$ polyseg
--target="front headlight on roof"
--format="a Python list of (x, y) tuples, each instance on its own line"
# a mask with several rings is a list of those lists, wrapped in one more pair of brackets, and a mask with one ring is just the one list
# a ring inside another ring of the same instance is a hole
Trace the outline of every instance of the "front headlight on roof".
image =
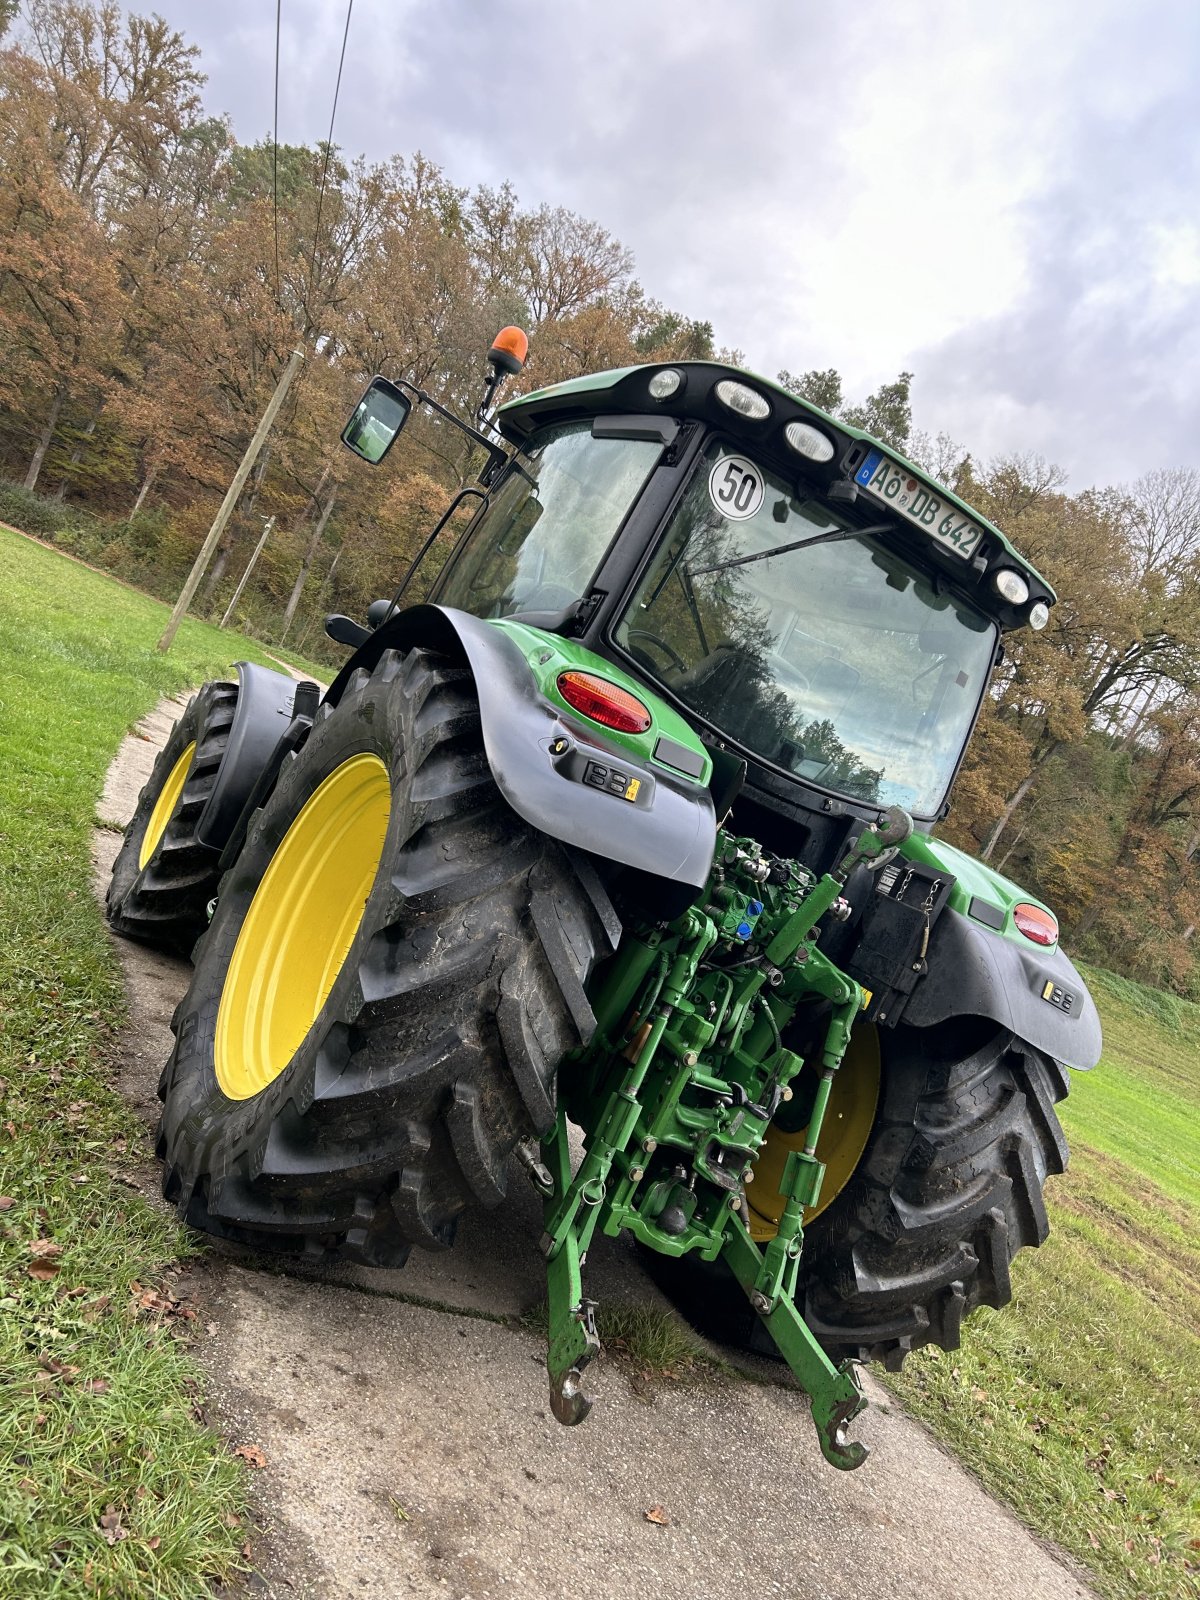
[(801, 455), (815, 462), (826, 462), (833, 458), (834, 452), (834, 444), (824, 432), (805, 422), (794, 421), (788, 423), (784, 431), (787, 444)]
[(648, 383), (648, 392), (653, 399), (663, 401), (674, 395), (680, 388), (683, 382), (683, 375), (675, 369), (668, 368), (655, 373)]
[(1029, 598), (1028, 583), (1021, 574), (1011, 569), (1002, 569), (994, 574), (992, 578), (993, 585), (998, 594), (1012, 605), (1017, 606), (1023, 605)]
[(715, 386), (714, 392), (717, 399), (729, 409), (749, 420), (756, 421), (766, 420), (771, 415), (771, 406), (766, 397), (748, 385), (732, 379), (722, 379)]

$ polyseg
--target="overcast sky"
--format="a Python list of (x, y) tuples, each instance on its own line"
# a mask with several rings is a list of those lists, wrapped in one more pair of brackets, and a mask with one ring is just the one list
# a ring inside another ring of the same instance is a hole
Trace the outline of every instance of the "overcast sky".
[[(981, 456), (1034, 450), (1066, 467), (1073, 487), (1126, 480), (1163, 465), (1200, 466), (1200, 2), (1191, 0), (903, 0), (858, 0), (852, 5), (761, 0), (355, 0), (334, 141), (372, 158), (421, 150), (461, 185), (512, 180), (524, 204), (559, 203), (602, 223), (635, 252), (638, 276), (653, 296), (692, 317), (713, 321), (718, 343), (744, 350), (749, 365), (768, 374), (836, 365), (853, 399), (908, 368), (918, 427), (946, 431)], [(250, 142), (271, 132), (275, 0), (152, 0), (202, 48), (209, 110), (228, 114), (239, 139)], [(310, 143), (326, 135), (345, 11), (344, 0), (284, 0), (279, 140)]]

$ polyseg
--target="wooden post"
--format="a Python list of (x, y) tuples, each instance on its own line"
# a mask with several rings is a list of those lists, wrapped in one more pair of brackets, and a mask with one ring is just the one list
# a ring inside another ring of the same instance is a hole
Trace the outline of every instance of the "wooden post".
[(263, 531), (250, 558), (219, 626), (224, 629), (228, 624), (256, 563), (274, 526), (275, 518), (273, 514), (265, 523)]
[(165, 652), (169, 649), (233, 510), (296, 373), (304, 358), (302, 351), (294, 350), (291, 355), (229, 488), (173, 610), (167, 626), (158, 644), (158, 650)]

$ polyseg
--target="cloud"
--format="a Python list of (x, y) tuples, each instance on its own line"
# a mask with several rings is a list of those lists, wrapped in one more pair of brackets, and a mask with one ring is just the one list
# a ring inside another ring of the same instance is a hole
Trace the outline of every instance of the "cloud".
[[(1191, 439), (1161, 413), (1196, 412), (1196, 105), (1200, 103), (1200, 9), (1192, 1), (1014, 0), (1001, 9), (925, 0), (901, 8), (876, 0), (841, 8), (793, 0), (610, 0), (603, 6), (558, 1), (356, 0), (335, 139), (376, 159), (420, 149), (463, 185), (512, 180), (525, 203), (563, 204), (599, 221), (633, 249), (647, 291), (686, 314), (713, 321), (719, 341), (742, 348), (759, 370), (837, 365), (851, 394), (863, 394), (905, 367), (915, 371), (917, 422), (952, 432), (979, 453), (1039, 448), (1085, 479), (1186, 458)], [(229, 110), (239, 137), (254, 140), (270, 128), (274, 8), (232, 0), (158, 0), (159, 7), (203, 46), (211, 108)], [(338, 0), (285, 0), (279, 137), (294, 142), (325, 137), (345, 11)]]
[(1026, 204), (1019, 223), (1029, 243), (1027, 280), (1019, 297), (1000, 314), (985, 315), (913, 357), (919, 380), (914, 403), (923, 420), (969, 443), (980, 454), (1032, 448), (1065, 466), (1075, 487), (1129, 480), (1155, 468), (1196, 461), (1195, 424), (1200, 385), (1200, 232), (1194, 219), (1194, 197), (1200, 193), (1200, 156), (1188, 125), (1194, 116), (1192, 94), (1184, 90), (1136, 113), (1091, 120), (1082, 129), (1076, 158), (1054, 184)]

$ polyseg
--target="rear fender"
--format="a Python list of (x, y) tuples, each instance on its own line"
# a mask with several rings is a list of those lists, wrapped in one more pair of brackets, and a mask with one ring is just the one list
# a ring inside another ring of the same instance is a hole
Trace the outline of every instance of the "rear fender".
[(239, 679), (239, 692), (228, 744), (211, 793), (196, 826), (196, 836), (202, 844), (219, 852), (224, 848), (261, 773), (291, 722), (297, 684), (291, 677), (246, 661), (235, 664)]
[(1077, 970), (1059, 948), (1043, 949), (1030, 943), (1027, 948), (996, 933), (947, 906), (932, 927), (928, 953), (928, 970), (917, 984), (903, 1011), (903, 1022), (923, 1027), (970, 1015), (991, 1019), (1039, 1050), (1072, 1067), (1090, 1070), (1100, 1058), (1102, 1042), (1100, 1022), (1096, 1007)]
[[(385, 650), (424, 647), (465, 662), (473, 674), (480, 707), (484, 745), (493, 776), (507, 803), (529, 824), (564, 843), (694, 890), (704, 887), (712, 867), (717, 823), (708, 784), (711, 760), (676, 713), (610, 663), (560, 636), (514, 622), (487, 622), (455, 609), (426, 605), (403, 611), (375, 632), (338, 675), (326, 698), (335, 705), (355, 670), (373, 667)], [(553, 684), (558, 671), (578, 667), (630, 686), (651, 711), (655, 726), (635, 744), (556, 702)], [(693, 776), (657, 758), (663, 752), (695, 769)]]

